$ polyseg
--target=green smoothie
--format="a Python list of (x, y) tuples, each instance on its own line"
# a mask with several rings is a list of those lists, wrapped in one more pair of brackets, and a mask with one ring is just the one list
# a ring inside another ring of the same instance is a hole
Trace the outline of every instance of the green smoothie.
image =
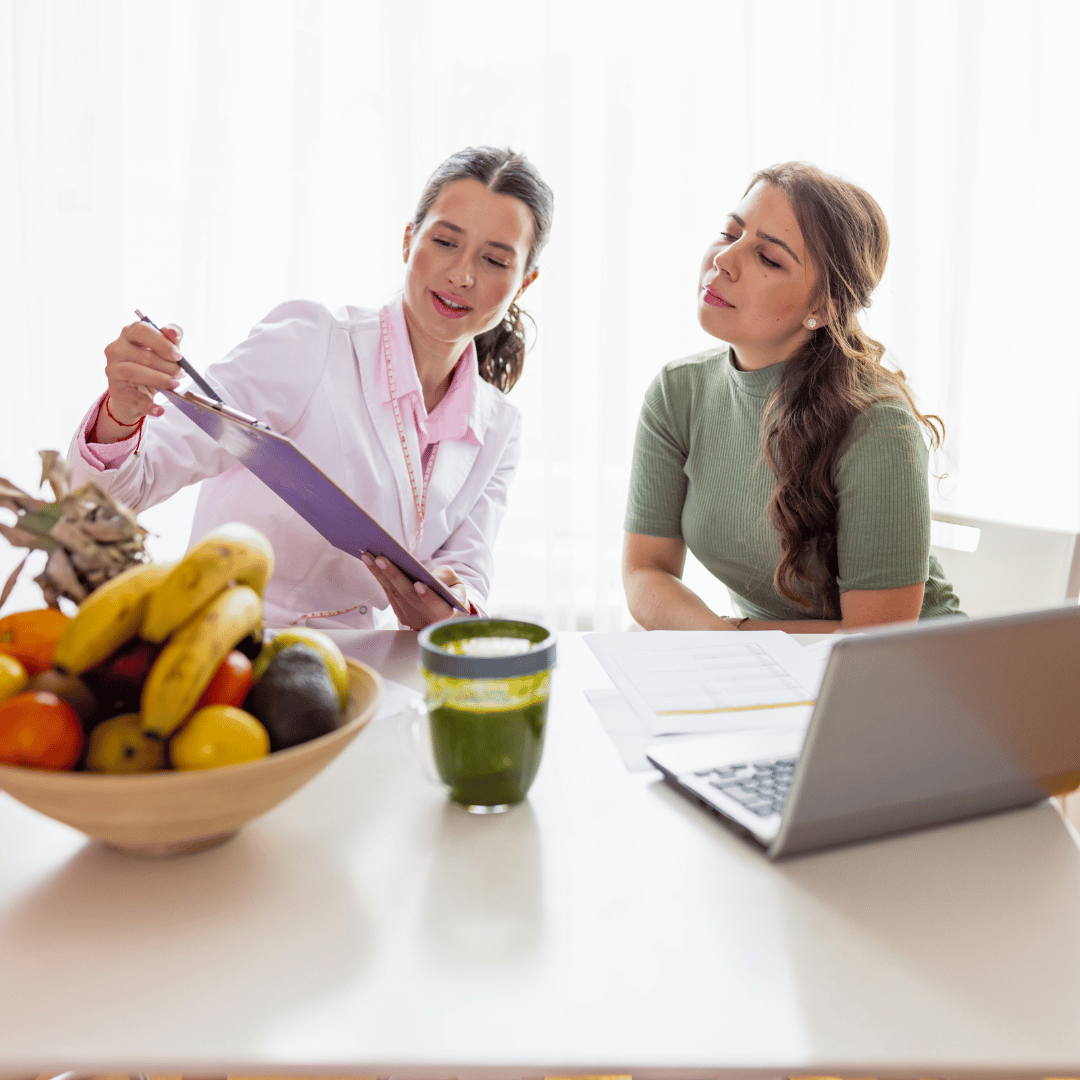
[(539, 768), (543, 748), (554, 643), (548, 631), (533, 623), (483, 617), (451, 620), (422, 631), (421, 642), (432, 751), (438, 775), (448, 789), (451, 800), (479, 813), (498, 811), (524, 800)]
[(431, 737), (436, 766), (441, 779), (448, 787), (451, 800), (467, 806), (513, 805), (524, 799), (539, 767), (543, 748), (547, 703), (546, 698), (523, 707), (494, 711), (477, 712), (449, 705), (433, 708), (430, 713)]

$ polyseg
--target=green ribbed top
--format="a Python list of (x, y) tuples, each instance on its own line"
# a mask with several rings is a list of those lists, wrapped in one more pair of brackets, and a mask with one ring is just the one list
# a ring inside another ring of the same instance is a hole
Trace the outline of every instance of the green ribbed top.
[[(760, 453), (759, 436), (764, 407), (781, 374), (782, 364), (757, 371), (737, 370), (726, 347), (666, 364), (647, 392), (638, 425), (625, 524), (627, 532), (682, 539), (697, 559), (726, 586), (743, 614), (755, 619), (782, 620), (815, 617), (775, 592), (772, 579), (781, 557), (778, 536), (768, 520), (768, 505), (776, 481)], [(905, 402), (894, 399), (878, 403), (857, 423), (856, 435), (838, 460), (835, 477), (839, 496), (838, 585), (840, 591), (894, 588), (927, 582), (920, 618), (959, 612), (959, 603), (930, 548), (928, 454), (919, 423)]]

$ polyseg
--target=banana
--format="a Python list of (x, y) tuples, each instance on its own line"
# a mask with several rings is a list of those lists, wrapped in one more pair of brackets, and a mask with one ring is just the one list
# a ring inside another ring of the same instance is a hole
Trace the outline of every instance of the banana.
[(98, 587), (82, 601), (75, 616), (64, 628), (57, 642), (53, 659), (54, 666), (74, 675), (80, 675), (107, 657), (136, 634), (144, 617), (150, 595), (170, 574), (174, 564), (141, 563), (122, 572)]
[(140, 631), (143, 638), (154, 643), (161, 643), (196, 612), (231, 583), (249, 585), (260, 597), (273, 571), (274, 557), (270, 543), (261, 532), (243, 523), (230, 523), (208, 533), (185, 554), (150, 598)]
[(222, 661), (237, 642), (261, 626), (262, 602), (255, 590), (246, 585), (232, 585), (220, 592), (174, 632), (152, 665), (142, 691), (140, 714), (143, 731), (164, 738), (169, 737), (185, 720)]

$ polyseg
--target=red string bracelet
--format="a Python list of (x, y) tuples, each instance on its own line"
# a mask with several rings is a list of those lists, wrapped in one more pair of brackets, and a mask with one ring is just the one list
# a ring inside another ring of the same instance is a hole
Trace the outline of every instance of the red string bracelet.
[(121, 421), (112, 414), (109, 408), (109, 400), (111, 395), (107, 394), (104, 403), (105, 410), (110, 419), (122, 427), (130, 427), (138, 431), (138, 438), (133, 453), (137, 453), (141, 444), (142, 432), (145, 419), (145, 415), (141, 416), (136, 424), (126, 424)]

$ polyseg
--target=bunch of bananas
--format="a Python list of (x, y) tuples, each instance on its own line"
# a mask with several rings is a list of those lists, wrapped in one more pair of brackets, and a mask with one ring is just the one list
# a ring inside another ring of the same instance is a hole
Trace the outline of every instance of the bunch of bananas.
[(138, 635), (153, 644), (164, 644), (151, 667), (142, 690), (140, 717), (145, 733), (166, 739), (185, 721), (225, 657), (244, 638), (262, 633), (262, 592), (273, 571), (273, 550), (261, 532), (241, 523), (232, 523), (207, 534), (174, 565), (143, 563), (130, 568), (93, 591), (80, 605), (77, 613), (60, 634), (53, 657), (53, 666), (72, 675), (82, 675)]

